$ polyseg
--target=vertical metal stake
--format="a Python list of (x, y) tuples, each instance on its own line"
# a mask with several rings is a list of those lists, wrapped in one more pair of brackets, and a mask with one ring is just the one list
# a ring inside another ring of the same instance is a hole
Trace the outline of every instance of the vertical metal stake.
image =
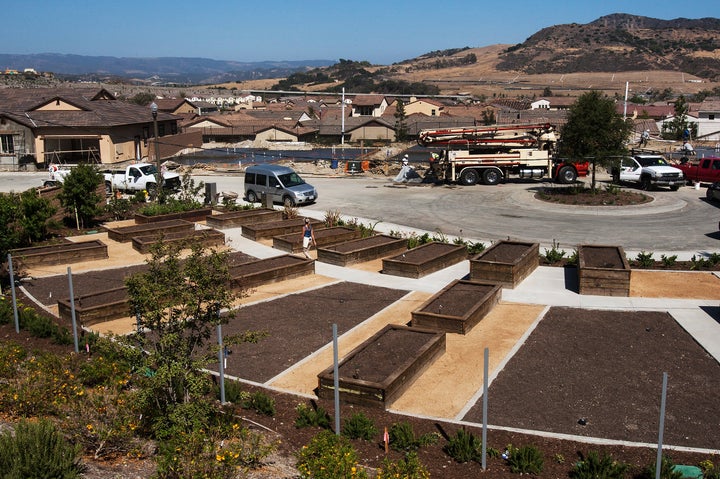
[(78, 336), (76, 320), (76, 314), (74, 297), (73, 284), (72, 278), (71, 267), (68, 266), (67, 270), (69, 285), (69, 294), (71, 309), (72, 326), (74, 341), (74, 349), (75, 353), (79, 353)]
[(489, 380), (488, 376), (489, 366), (489, 348), (484, 348), (484, 370), (483, 374), (484, 378), (483, 383), (483, 396), (482, 413), (483, 417), (482, 436), (482, 450), (481, 454), (482, 458), (482, 469), (486, 471), (487, 445), (487, 426), (488, 422), (487, 418), (488, 412), (488, 386)]
[(333, 360), (334, 392), (335, 423), (335, 429), (336, 435), (340, 435), (340, 416), (339, 393), (339, 362), (338, 345), (337, 324), (334, 323), (332, 327), (333, 341)]
[(7, 256), (8, 258), (9, 271), (10, 279), (11, 289), (12, 305), (13, 303), (14, 320), (16, 333), (19, 333), (19, 320), (17, 304), (16, 300), (15, 283), (12, 262), (12, 258), (9, 252)]
[(664, 424), (666, 403), (667, 385), (667, 379), (668, 377), (667, 372), (663, 372), (663, 378), (661, 399), (660, 416), (659, 425), (658, 448), (656, 462), (656, 468), (655, 479), (660, 479), (662, 459), (662, 450), (663, 440)]
[(224, 364), (224, 350), (222, 334), (222, 328), (220, 323), (217, 326), (218, 341), (219, 349), (218, 355), (219, 363), (220, 389), (220, 398), (221, 404), (225, 404)]

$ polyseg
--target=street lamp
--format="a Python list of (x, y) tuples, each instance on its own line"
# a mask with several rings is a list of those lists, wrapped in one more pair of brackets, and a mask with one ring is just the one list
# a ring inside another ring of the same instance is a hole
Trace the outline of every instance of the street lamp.
[(157, 183), (156, 187), (158, 195), (163, 185), (162, 184), (161, 162), (160, 158), (158, 138), (158, 126), (157, 119), (158, 107), (156, 103), (152, 102), (150, 106), (153, 120), (154, 134), (154, 142), (155, 156), (157, 172)]

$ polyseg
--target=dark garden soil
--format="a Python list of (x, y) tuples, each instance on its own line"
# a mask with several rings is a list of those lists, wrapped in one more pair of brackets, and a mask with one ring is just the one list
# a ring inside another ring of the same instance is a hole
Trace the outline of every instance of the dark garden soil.
[(479, 299), (483, 297), (495, 287), (490, 284), (466, 283), (457, 283), (451, 288), (447, 290), (424, 307), (422, 309), (423, 312), (439, 314), (447, 316), (462, 317), (469, 313), (472, 308), (477, 305)]
[(597, 268), (602, 268), (623, 269), (623, 262), (617, 247), (589, 246), (582, 247), (584, 263), (586, 267)]
[[(122, 287), (126, 278), (133, 275), (147, 270), (147, 265), (136, 265), (125, 267), (76, 273), (72, 274), (74, 296), (83, 296), (103, 291)], [(58, 298), (69, 298), (69, 280), (66, 274), (29, 279), (23, 282), (23, 286), (36, 300), (47, 306), (56, 305)], [(257, 259), (242, 252), (233, 252), (228, 254), (228, 266), (233, 267)]]
[(457, 249), (457, 245), (437, 242), (433, 242), (409, 250), (400, 256), (396, 256), (391, 259), (404, 262), (411, 264), (422, 264), (435, 259), (442, 255), (454, 250)]
[(499, 243), (489, 251), (482, 255), (481, 259), (484, 261), (489, 261), (508, 264), (512, 264), (525, 253), (529, 250), (529, 246), (525, 244), (509, 243)]
[(341, 253), (345, 253), (355, 251), (361, 249), (368, 249), (377, 246), (382, 245), (396, 241), (396, 238), (380, 235), (374, 235), (357, 240), (348, 242), (344, 242), (324, 248)]
[(408, 293), (408, 292), (347, 282), (342, 282), (306, 292), (290, 295), (271, 301), (239, 308), (235, 318), (222, 328), (224, 335), (229, 336), (247, 331), (266, 331), (268, 336), (255, 344), (246, 343), (234, 348), (226, 369), (227, 374), (258, 382), (265, 382), (320, 348), (332, 341), (332, 325), (336, 323), (339, 336)]
[(628, 206), (647, 203), (653, 200), (650, 196), (637, 192), (620, 189), (616, 190), (606, 190), (601, 187), (596, 188), (594, 192), (588, 188), (579, 189), (572, 186), (554, 186), (552, 187), (544, 188), (535, 194), (535, 198), (542, 201), (559, 204), (583, 206)]
[[(489, 417), (492, 424), (518, 428), (649, 443), (657, 441), (663, 372), (668, 372), (668, 388), (664, 436), (666, 444), (713, 449), (720, 449), (720, 436), (717, 432), (720, 421), (720, 397), (714, 393), (720, 386), (720, 366), (668, 313), (587, 310), (568, 308), (551, 308), (518, 352), (493, 382), (489, 392)], [(481, 420), (481, 404), (476, 404), (464, 418), (476, 422)]]

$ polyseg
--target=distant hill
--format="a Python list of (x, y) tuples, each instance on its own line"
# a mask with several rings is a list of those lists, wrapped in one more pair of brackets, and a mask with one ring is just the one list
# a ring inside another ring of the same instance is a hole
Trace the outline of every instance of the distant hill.
[(85, 77), (89, 79), (99, 79), (112, 77), (174, 83), (192, 83), (196, 84), (267, 78), (281, 78), (295, 72), (317, 67), (331, 65), (336, 62), (329, 60), (269, 61), (257, 62), (241, 62), (196, 58), (174, 57), (138, 58), (103, 56), (88, 56), (51, 53), (39, 54), (0, 54), (0, 69), (15, 69), (21, 71), (26, 68), (32, 68), (40, 72), (52, 72), (58, 75)]
[(611, 14), (587, 24), (567, 24), (544, 28), (521, 43), (511, 47), (501, 54), (497, 69), (503, 71), (516, 71), (528, 74), (588, 72), (608, 72), (650, 70), (670, 70), (681, 71), (712, 80), (720, 79), (720, 19), (716, 18), (663, 20), (626, 14)]

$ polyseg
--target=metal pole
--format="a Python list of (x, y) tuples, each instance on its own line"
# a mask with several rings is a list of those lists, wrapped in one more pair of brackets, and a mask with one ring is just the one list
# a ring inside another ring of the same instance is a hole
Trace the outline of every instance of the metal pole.
[(157, 194), (159, 195), (163, 185), (163, 176), (161, 170), (161, 164), (159, 144), (158, 139), (159, 137), (157, 120), (158, 108), (157, 104), (154, 102), (150, 105), (153, 120), (154, 134), (154, 143), (155, 157), (157, 172)]
[(69, 285), (69, 297), (71, 308), (72, 327), (74, 340), (74, 349), (75, 353), (79, 353), (78, 336), (76, 320), (76, 314), (74, 298), (73, 283), (72, 278), (71, 267), (68, 266), (67, 270)]
[(489, 366), (489, 348), (484, 348), (484, 369), (483, 376), (484, 374), (483, 387), (483, 397), (482, 412), (483, 416), (482, 437), (482, 453), (481, 451), (482, 459), (482, 469), (486, 471), (487, 445), (487, 431), (488, 399), (488, 386), (489, 380), (488, 376)]
[[(222, 334), (222, 329), (221, 324), (217, 324), (217, 328), (219, 351), (218, 355), (219, 363), (220, 389), (220, 398), (221, 404), (225, 404), (225, 396), (224, 373), (224, 350)], [(219, 310), (218, 315), (219, 317)]]
[(665, 413), (667, 388), (667, 379), (668, 377), (667, 372), (663, 372), (663, 378), (661, 398), (660, 416), (659, 427), (658, 446), (656, 462), (656, 466), (655, 479), (660, 479), (662, 459), (662, 451), (663, 437)]
[(343, 86), (342, 93), (341, 114), (341, 144), (344, 145), (345, 123), (345, 89)]
[(8, 258), (9, 274), (10, 278), (12, 303), (13, 305), (14, 320), (16, 333), (19, 333), (19, 320), (17, 304), (16, 300), (15, 283), (12, 262), (12, 258), (9, 252), (7, 256)]
[(337, 324), (332, 324), (333, 344), (333, 365), (334, 387), (334, 397), (335, 419), (335, 429), (336, 435), (340, 435), (340, 416), (339, 393), (339, 360), (338, 347)]

